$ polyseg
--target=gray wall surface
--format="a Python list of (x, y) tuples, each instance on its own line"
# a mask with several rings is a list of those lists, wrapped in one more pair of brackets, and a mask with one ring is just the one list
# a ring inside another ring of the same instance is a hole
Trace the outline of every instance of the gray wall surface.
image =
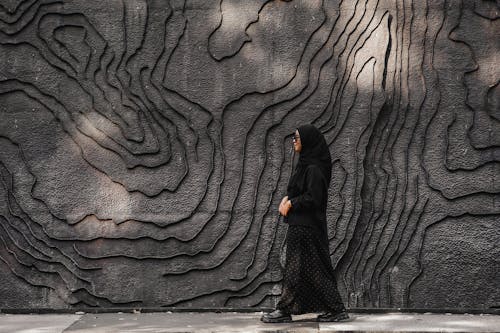
[(251, 0), (98, 0), (0, 0), (0, 308), (155, 307), (225, 308), (274, 307), (280, 293), (282, 246), (287, 227), (278, 218), (277, 206), (285, 191), (292, 164), (291, 133), (301, 124), (313, 122), (325, 134), (334, 160), (328, 212), (331, 256), (342, 296), (349, 307), (487, 309), (500, 306), (500, 3), (493, 0)]

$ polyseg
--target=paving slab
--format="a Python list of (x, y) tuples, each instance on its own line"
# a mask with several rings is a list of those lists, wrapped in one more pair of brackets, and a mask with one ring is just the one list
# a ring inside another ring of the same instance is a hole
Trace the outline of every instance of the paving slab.
[(0, 333), (57, 333), (61, 332), (79, 319), (82, 315), (66, 314), (0, 314)]
[(445, 314), (415, 314), (393, 313), (385, 314), (357, 314), (351, 315), (352, 319), (348, 322), (334, 323), (326, 323), (320, 325), (320, 332), (414, 332), (500, 332), (500, 316), (496, 315), (467, 315)]
[(318, 324), (312, 320), (313, 316), (308, 320), (300, 319), (294, 323), (274, 324), (265, 324), (260, 321), (260, 317), (263, 313), (158, 313), (124, 314), (87, 314), (63, 332), (80, 333), (102, 332), (94, 329), (99, 329), (106, 333), (131, 332), (186, 333), (197, 332), (201, 333), (216, 332), (260, 332), (264, 333), (279, 332), (302, 332), (306, 333), (318, 332)]

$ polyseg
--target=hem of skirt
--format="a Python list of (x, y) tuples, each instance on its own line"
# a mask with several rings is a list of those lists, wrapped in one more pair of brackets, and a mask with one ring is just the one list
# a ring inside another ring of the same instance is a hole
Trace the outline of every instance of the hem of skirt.
[(332, 312), (337, 313), (346, 312), (346, 310), (344, 306), (343, 308), (339, 309), (318, 309), (303, 311), (289, 311), (285, 308), (277, 308), (277, 309), (289, 314), (294, 315), (300, 315), (312, 313), (321, 313)]

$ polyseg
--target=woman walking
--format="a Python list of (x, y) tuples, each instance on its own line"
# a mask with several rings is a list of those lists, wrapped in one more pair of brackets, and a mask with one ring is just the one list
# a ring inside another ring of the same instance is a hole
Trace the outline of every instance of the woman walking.
[(331, 322), (344, 320), (349, 318), (338, 291), (329, 256), (326, 216), (328, 189), (330, 184), (332, 163), (330, 153), (324, 137), (318, 129), (312, 125), (304, 125), (297, 129), (294, 136), (294, 149), (300, 156), (296, 169), (289, 182), (287, 189), (287, 195), (282, 200), (278, 210), (288, 224), (286, 260), (282, 288), (282, 294), (275, 311), (262, 316), (261, 321), (268, 323), (290, 322), (292, 314), (324, 312), (317, 317), (317, 321), (324, 322)]

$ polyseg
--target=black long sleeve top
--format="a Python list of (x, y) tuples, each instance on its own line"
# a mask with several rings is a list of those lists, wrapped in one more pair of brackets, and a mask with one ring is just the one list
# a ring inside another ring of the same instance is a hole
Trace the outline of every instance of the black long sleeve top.
[(285, 218), (285, 222), (291, 225), (301, 225), (315, 228), (326, 236), (327, 234), (326, 211), (327, 206), (328, 188), (327, 182), (321, 170), (317, 165), (312, 164), (307, 166), (304, 172), (294, 180), (294, 184), (289, 189), (287, 194), (292, 206)]

